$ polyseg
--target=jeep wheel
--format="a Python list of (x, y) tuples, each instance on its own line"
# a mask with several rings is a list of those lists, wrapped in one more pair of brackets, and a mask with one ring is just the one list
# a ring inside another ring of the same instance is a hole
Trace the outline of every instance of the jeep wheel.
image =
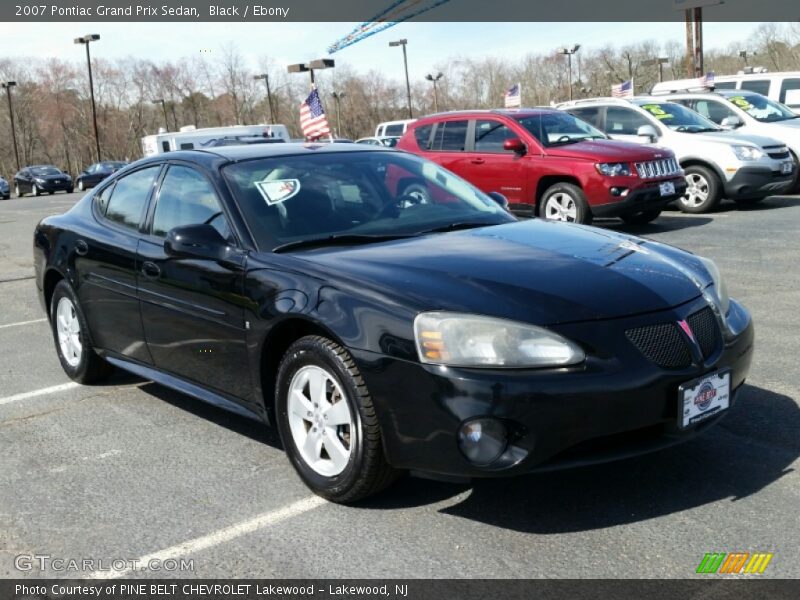
[(576, 185), (561, 182), (554, 185), (547, 189), (541, 199), (540, 204), (539, 215), (542, 219), (585, 224), (592, 224), (592, 214), (582, 190)]

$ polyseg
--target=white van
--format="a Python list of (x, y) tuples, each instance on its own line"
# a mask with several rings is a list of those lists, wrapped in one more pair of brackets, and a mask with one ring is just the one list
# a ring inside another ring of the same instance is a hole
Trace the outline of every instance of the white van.
[(800, 114), (800, 71), (771, 73), (762, 71), (749, 73), (740, 72), (735, 75), (715, 76), (713, 85), (706, 88), (698, 87), (698, 80), (694, 79), (669, 81), (655, 84), (652, 90), (652, 94), (678, 93), (708, 91), (733, 90), (744, 90), (758, 93), (787, 106), (793, 110), (796, 114)]
[(263, 136), (269, 138), (279, 138), (288, 143), (291, 139), (288, 130), (285, 125), (277, 124), (265, 125), (247, 125), (198, 129), (193, 126), (182, 127), (179, 132), (161, 132), (143, 137), (141, 141), (143, 154), (145, 157), (177, 150), (201, 149), (212, 141), (224, 138), (249, 137)]
[(375, 137), (381, 138), (384, 137), (399, 137), (403, 135), (407, 129), (408, 125), (416, 121), (416, 119), (407, 119), (405, 120), (399, 120), (379, 123), (375, 131)]

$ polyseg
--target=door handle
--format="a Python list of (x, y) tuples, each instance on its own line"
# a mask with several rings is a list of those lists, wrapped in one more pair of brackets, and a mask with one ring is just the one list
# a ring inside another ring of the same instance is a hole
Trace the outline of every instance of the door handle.
[(477, 159), (472, 159), (470, 162), (473, 164), (484, 164), (485, 160), (480, 158), (475, 158)]
[(88, 254), (89, 248), (88, 244), (83, 240), (80, 239), (75, 242), (75, 253), (81, 256), (85, 256)]
[(161, 270), (155, 263), (148, 261), (143, 263), (141, 270), (144, 276), (151, 279), (155, 279), (161, 276)]

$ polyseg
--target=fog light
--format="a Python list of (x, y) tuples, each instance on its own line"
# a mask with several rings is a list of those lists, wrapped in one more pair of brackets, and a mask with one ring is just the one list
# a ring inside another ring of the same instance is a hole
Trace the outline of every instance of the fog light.
[(463, 423), (458, 434), (458, 441), (460, 449), (466, 458), (475, 465), (484, 466), (493, 462), (503, 454), (507, 445), (507, 435), (505, 427), (499, 420), (488, 418), (476, 418)]

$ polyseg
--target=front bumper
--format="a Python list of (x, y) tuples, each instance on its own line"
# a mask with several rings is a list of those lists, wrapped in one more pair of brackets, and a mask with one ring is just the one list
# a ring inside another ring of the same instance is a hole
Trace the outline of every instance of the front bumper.
[(51, 181), (47, 180), (41, 183), (37, 181), (35, 184), (40, 190), (44, 192), (67, 191), (71, 191), (74, 186), (72, 181)]
[[(612, 217), (652, 210), (662, 210), (667, 204), (684, 195), (687, 185), (684, 177), (678, 177), (670, 179), (647, 181), (642, 181), (640, 186), (632, 189), (624, 197), (620, 197), (609, 203), (598, 205), (591, 205), (592, 214), (596, 217)], [(659, 185), (670, 180), (675, 186), (675, 193), (667, 196), (661, 196)]]
[[(352, 351), (372, 396), (381, 425), (387, 458), (395, 467), (451, 477), (506, 476), (606, 461), (639, 454), (684, 441), (716, 423), (725, 412), (682, 431), (678, 426), (678, 386), (720, 368), (731, 368), (732, 405), (748, 373), (752, 356), (754, 332), (749, 314), (732, 300), (739, 321), (738, 336), (723, 343), (706, 359), (683, 369), (664, 369), (650, 362), (624, 337), (624, 330), (646, 323), (680, 320), (706, 306), (700, 297), (686, 304), (662, 314), (552, 327), (558, 332), (580, 342), (588, 351), (585, 365), (560, 369), (520, 370), (458, 369), (424, 365), (363, 351)], [(472, 464), (462, 455), (457, 442), (457, 430), (465, 420), (488, 416), (502, 420), (512, 435), (507, 451), (494, 463), (483, 467)]]
[(766, 166), (746, 166), (737, 170), (734, 176), (724, 184), (725, 197), (732, 199), (762, 198), (771, 195), (783, 193), (792, 185), (795, 177), (794, 169), (790, 174), (783, 174), (779, 171)]

